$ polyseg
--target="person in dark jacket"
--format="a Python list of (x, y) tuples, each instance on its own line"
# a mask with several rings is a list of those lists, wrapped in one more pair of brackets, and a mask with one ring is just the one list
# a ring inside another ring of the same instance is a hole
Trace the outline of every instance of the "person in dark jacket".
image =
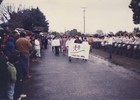
[(10, 75), (8, 71), (8, 65), (6, 64), (7, 60), (7, 59), (4, 54), (2, 50), (0, 48), (0, 100), (2, 99), (2, 100), (6, 98), (6, 96), (7, 86)]
[(23, 71), (24, 67), (21, 62), (22, 60), (20, 58), (20, 52), (17, 50), (15, 50), (12, 55), (11, 58), (12, 59), (9, 59), (10, 62), (14, 64), (14, 65), (16, 69), (17, 73), (16, 77), (17, 75), (17, 79), (15, 85), (14, 95), (14, 99), (17, 100), (22, 97), (20, 96), (24, 94), (22, 94), (23, 92), (23, 87), (24, 75)]
[(44, 50), (45, 49), (47, 49), (48, 43), (48, 39), (46, 35), (44, 38), (43, 36), (42, 42)]
[(77, 35), (75, 42), (74, 40), (74, 43), (82, 43), (82, 42)]
[(9, 38), (6, 43), (5, 50), (5, 55), (10, 59), (11, 56), (13, 51), (15, 50), (15, 46), (14, 39), (13, 37), (9, 37)]

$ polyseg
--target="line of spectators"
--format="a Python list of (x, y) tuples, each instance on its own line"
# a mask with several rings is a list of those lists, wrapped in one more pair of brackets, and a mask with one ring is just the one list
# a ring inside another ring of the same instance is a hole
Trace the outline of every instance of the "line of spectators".
[(18, 33), (20, 32), (13, 31), (11, 34), (2, 36), (0, 39), (0, 99), (11, 100), (21, 100), (22, 97), (26, 97), (28, 95), (24, 94), (23, 93), (23, 82), (32, 77), (31, 73), (30, 72), (30, 61), (36, 61), (37, 56), (38, 57), (41, 57), (41, 52), (40, 52), (42, 48), (47, 49), (47, 46), (48, 42), (47, 37), (44, 37), (40, 35), (28, 34), (27, 34), (23, 32)]

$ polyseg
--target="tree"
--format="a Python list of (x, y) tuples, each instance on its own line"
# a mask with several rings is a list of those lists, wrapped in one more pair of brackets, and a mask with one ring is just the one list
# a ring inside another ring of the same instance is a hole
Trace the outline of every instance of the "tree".
[(51, 35), (57, 36), (61, 35), (59, 33), (55, 31), (56, 32), (51, 32)]
[(69, 34), (69, 35), (73, 36), (77, 35), (81, 35), (81, 33), (76, 30), (78, 29), (74, 29), (70, 31)]
[(121, 36), (128, 33), (127, 31), (121, 31), (121, 30), (117, 32), (116, 35)]
[(96, 33), (100, 35), (103, 35), (103, 30), (97, 30)]
[(135, 27), (133, 31), (135, 33), (139, 32), (140, 31), (139, 27)]
[(3, 0), (0, 0), (0, 4), (1, 4)]
[(140, 24), (140, 0), (132, 0), (129, 6), (130, 10), (131, 8), (133, 12), (133, 20), (134, 24)]
[(10, 20), (12, 16), (12, 12), (15, 12), (15, 7), (12, 5), (2, 5), (4, 4), (0, 5), (0, 20), (5, 23), (6, 22), (8, 22), (9, 18)]
[(0, 19), (3, 23), (7, 23), (12, 24), (12, 29), (18, 28), (17, 27), (26, 29), (27, 30), (32, 30), (34, 26), (44, 27), (44, 31), (48, 32), (49, 26), (48, 26), (49, 24), (44, 15), (37, 6), (37, 8), (26, 9), (23, 7), (21, 6), (23, 5), (18, 5), (20, 6), (16, 9), (14, 5), (1, 5), (0, 14), (1, 18)]
[(30, 18), (29, 20), (28, 18), (28, 22), (30, 22), (31, 19), (33, 25), (36, 26), (40, 26), (44, 27), (47, 32), (48, 32), (48, 28), (49, 28), (48, 24), (49, 24), (44, 15), (40, 10), (38, 7), (35, 9), (31, 9)]

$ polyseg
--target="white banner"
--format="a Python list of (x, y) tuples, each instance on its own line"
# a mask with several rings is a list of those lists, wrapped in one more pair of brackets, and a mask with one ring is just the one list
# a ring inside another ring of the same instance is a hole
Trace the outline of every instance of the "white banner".
[(69, 45), (68, 52), (68, 56), (74, 58), (88, 59), (89, 55), (90, 45), (87, 43), (77, 44), (79, 43), (72, 43)]

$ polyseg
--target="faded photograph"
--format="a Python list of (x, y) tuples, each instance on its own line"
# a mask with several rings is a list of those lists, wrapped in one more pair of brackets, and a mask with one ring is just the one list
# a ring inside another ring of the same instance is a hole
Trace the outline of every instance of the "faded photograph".
[(0, 100), (140, 100), (140, 28), (140, 0), (0, 0)]

